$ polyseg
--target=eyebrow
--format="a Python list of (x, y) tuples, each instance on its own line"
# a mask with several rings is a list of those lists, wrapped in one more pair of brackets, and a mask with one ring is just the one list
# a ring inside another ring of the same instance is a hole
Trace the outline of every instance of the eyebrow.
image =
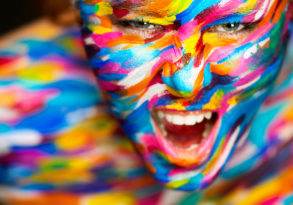
[(111, 5), (114, 6), (121, 6), (127, 8), (135, 8), (145, 5), (151, 1), (148, 0), (110, 0)]
[(120, 8), (127, 9), (127, 10), (137, 12), (144, 15), (151, 16), (160, 17), (164, 17), (164, 16), (160, 10), (160, 9), (155, 10), (153, 9), (140, 9), (145, 6), (146, 6), (151, 3), (152, 3), (153, 0), (112, 0), (110, 1), (113, 8), (118, 7), (116, 8)]

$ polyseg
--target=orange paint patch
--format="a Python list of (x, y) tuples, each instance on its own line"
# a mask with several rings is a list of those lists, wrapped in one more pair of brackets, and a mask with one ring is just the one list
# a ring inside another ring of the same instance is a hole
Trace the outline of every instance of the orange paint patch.
[(225, 63), (221, 64), (210, 64), (210, 66), (211, 72), (219, 75), (226, 75), (230, 74), (234, 67), (233, 64), (230, 64)]
[(171, 35), (165, 35), (164, 38), (162, 38), (154, 42), (153, 43), (150, 47), (152, 49), (159, 49), (169, 46), (173, 44), (174, 45), (178, 48), (180, 48), (182, 44), (181, 43), (178, 38), (178, 37), (175, 36), (170, 34)]
[(107, 46), (112, 47), (123, 44), (132, 44), (128, 46), (132, 46), (134, 44), (144, 44), (144, 39), (139, 36), (135, 35), (124, 35), (119, 38), (115, 39), (114, 39), (107, 44)]
[(175, 72), (179, 70), (179, 68), (175, 65), (173, 63), (167, 62), (163, 65), (163, 70), (162, 75), (166, 77), (172, 76)]
[(100, 16), (99, 19), (101, 21), (100, 25), (106, 28), (112, 28), (112, 23), (110, 19), (106, 16)]
[(56, 193), (52, 194), (45, 194), (35, 195), (31, 197), (26, 197), (22, 198), (18, 197), (8, 199), (8, 204), (15, 205), (52, 205), (56, 204), (71, 205), (78, 205), (80, 204), (78, 195), (72, 195), (64, 193)]

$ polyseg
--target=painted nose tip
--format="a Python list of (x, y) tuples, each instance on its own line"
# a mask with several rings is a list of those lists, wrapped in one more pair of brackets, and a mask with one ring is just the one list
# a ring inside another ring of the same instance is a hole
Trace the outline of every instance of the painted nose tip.
[(172, 95), (179, 97), (191, 97), (195, 95), (196, 95), (198, 90), (201, 85), (202, 77), (202, 63), (200, 66), (196, 67), (194, 65), (194, 59), (191, 59), (191, 55), (185, 55), (178, 61), (174, 63), (169, 63), (171, 62), (166, 63), (163, 67), (162, 79), (165, 84), (166, 84), (169, 91)]

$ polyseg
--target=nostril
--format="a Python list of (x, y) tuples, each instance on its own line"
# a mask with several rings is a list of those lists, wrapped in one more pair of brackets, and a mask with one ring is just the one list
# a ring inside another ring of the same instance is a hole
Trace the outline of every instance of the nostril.
[(185, 66), (189, 64), (191, 59), (191, 54), (189, 53), (185, 54), (180, 58), (180, 59), (175, 62), (171, 63), (172, 62), (168, 62), (163, 65), (163, 75), (166, 76), (170, 76), (174, 74), (176, 72), (181, 69)]
[(204, 61), (202, 60), (200, 65), (197, 67), (194, 66), (194, 59), (192, 54), (186, 52), (180, 59), (175, 62), (168, 62), (163, 65), (162, 74), (162, 79), (163, 83), (167, 86), (168, 90), (172, 95), (180, 97), (188, 98), (197, 95), (201, 88), (203, 84), (203, 79)]
[(179, 60), (174, 63), (174, 64), (177, 68), (176, 70), (182, 69), (184, 66), (188, 65), (191, 59), (191, 54), (189, 53), (187, 53), (183, 55)]
[(186, 53), (186, 55), (185, 53), (181, 59), (180, 58), (181, 64), (182, 67), (188, 64), (189, 64), (191, 58), (191, 54), (190, 53)]

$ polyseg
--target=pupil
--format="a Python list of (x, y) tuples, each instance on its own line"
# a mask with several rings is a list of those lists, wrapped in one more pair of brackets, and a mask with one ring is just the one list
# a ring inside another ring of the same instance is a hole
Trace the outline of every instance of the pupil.
[(142, 26), (147, 25), (145, 22), (139, 22), (139, 25)]
[(143, 27), (143, 28), (148, 26), (148, 23), (141, 21), (132, 21), (132, 25), (135, 27), (139, 27), (137, 28)]
[(234, 29), (238, 27), (239, 25), (239, 23), (230, 23), (225, 26), (229, 29)]

